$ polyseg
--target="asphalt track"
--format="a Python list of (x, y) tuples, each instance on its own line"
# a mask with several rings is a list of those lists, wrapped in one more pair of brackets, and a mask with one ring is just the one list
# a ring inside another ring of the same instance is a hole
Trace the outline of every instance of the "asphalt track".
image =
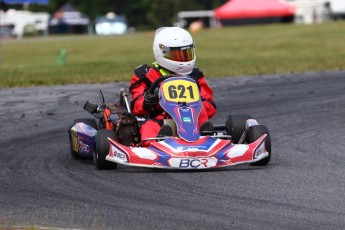
[(113, 98), (121, 87), (128, 87), (125, 83), (4, 89), (0, 90), (0, 226), (46, 226), (56, 228), (101, 229), (345, 229), (345, 224), (345, 71), (210, 79), (209, 83), (214, 88), (218, 111), (213, 123), (223, 124), (228, 114), (250, 114), (271, 131), (273, 155), (270, 164), (266, 167), (240, 166), (219, 170), (182, 172), (133, 168), (119, 166), (117, 170), (105, 171), (96, 170), (90, 161), (71, 159), (68, 148), (67, 128), (74, 118), (90, 117), (81, 108), (87, 99), (98, 103), (98, 89), (103, 89), (106, 99)]

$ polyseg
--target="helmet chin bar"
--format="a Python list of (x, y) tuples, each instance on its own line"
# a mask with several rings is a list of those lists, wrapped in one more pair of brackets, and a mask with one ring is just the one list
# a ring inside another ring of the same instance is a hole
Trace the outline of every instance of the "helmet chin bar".
[(189, 71), (185, 71), (185, 68), (178, 67), (180, 68), (175, 70), (177, 71), (173, 71), (176, 73), (181, 75), (190, 74), (192, 71), (193, 70)]
[(179, 74), (190, 74), (192, 71), (195, 65), (195, 57), (193, 61), (181, 63), (181, 62), (176, 63), (175, 61), (167, 60), (166, 60), (163, 62), (162, 63), (157, 60), (157, 63), (164, 68), (174, 73)]

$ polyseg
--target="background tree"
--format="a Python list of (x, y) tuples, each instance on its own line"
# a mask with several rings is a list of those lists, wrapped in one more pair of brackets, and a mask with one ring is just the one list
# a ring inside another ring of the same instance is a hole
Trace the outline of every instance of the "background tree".
[[(137, 0), (135, 1), (125, 0), (55, 0), (50, 0), (48, 5), (30, 5), (29, 10), (38, 12), (39, 11), (45, 11), (52, 14), (67, 2), (71, 3), (79, 10), (93, 20), (98, 16), (104, 15), (108, 12), (113, 12), (118, 15), (126, 15), (130, 27), (135, 27), (139, 30), (153, 29), (162, 26), (167, 26), (171, 25), (175, 22), (177, 22), (177, 14), (179, 11), (200, 10), (210, 10), (214, 9), (227, 1), (228, 0), (151, 0)], [(11, 6), (11, 8), (22, 9), (23, 6)], [(10, 6), (2, 4), (1, 6), (4, 10)]]
[(149, 23), (150, 26), (155, 28), (163, 26), (167, 26), (171, 25), (175, 22), (177, 22), (177, 15), (179, 11), (184, 10), (196, 10), (200, 9), (199, 5), (194, 1), (176, 0), (165, 0), (163, 5), (162, 3), (161, 5), (162, 1), (158, 0), (152, 0), (147, 15), (147, 19)]

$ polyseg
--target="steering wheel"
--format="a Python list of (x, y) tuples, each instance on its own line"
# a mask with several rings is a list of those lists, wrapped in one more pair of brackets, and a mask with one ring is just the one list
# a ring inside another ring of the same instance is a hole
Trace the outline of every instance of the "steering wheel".
[(158, 87), (161, 82), (169, 78), (174, 77), (176, 76), (174, 75), (165, 75), (167, 76), (162, 76), (155, 80), (152, 84), (149, 89), (149, 93), (152, 94), (154, 94), (155, 89)]

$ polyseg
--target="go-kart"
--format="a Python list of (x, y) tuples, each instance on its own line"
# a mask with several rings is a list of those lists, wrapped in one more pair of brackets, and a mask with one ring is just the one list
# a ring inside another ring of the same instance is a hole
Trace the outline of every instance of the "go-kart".
[[(203, 169), (224, 167), (247, 163), (256, 166), (263, 166), (269, 163), (271, 156), (271, 138), (266, 126), (260, 124), (249, 115), (229, 115), (224, 125), (215, 125), (211, 130), (199, 130), (198, 117), (203, 105), (197, 83), (192, 78), (185, 76), (164, 76), (156, 80), (149, 89), (151, 93), (158, 92), (160, 105), (164, 111), (164, 123), (170, 126), (173, 131), (173, 136), (160, 136), (142, 140), (139, 131), (141, 125), (147, 118), (134, 116), (131, 112), (128, 93), (125, 89), (121, 89), (118, 100), (114, 103), (106, 103), (102, 91), (100, 91), (101, 104), (99, 105), (87, 101), (84, 106), (85, 110), (94, 115), (95, 119), (76, 119), (69, 129), (69, 136), (71, 147), (71, 153), (74, 158), (93, 158), (94, 165), (99, 169), (117, 168), (117, 164), (140, 167), (175, 169)], [(150, 141), (150, 145), (146, 148), (141, 144), (145, 141)]]

